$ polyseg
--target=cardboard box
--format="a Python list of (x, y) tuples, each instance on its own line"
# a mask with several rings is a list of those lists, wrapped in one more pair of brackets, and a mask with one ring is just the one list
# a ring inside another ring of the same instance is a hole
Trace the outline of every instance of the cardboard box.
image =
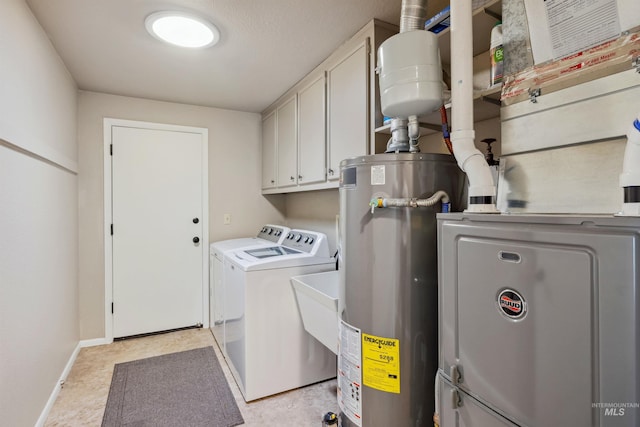
[(628, 70), (632, 68), (633, 60), (640, 57), (640, 27), (636, 27), (616, 39), (558, 60), (535, 65), (513, 75), (505, 76), (501, 97), (503, 105), (510, 105), (530, 98), (529, 93), (539, 88), (542, 95), (609, 75)]

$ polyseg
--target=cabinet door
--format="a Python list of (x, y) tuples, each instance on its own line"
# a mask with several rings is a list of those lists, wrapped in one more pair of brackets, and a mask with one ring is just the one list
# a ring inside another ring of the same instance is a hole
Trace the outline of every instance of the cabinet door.
[(298, 93), (298, 157), (299, 161), (298, 170), (298, 184), (307, 184), (325, 181), (326, 165), (326, 151), (325, 81), (324, 72), (319, 78)]
[(328, 180), (334, 180), (339, 178), (339, 164), (343, 159), (367, 154), (368, 140), (368, 75), (369, 71), (368, 50), (369, 39), (367, 38), (358, 48), (328, 72), (328, 149), (329, 161), (327, 173)]
[(264, 119), (262, 123), (262, 189), (275, 188), (276, 184), (276, 114), (274, 111)]
[(297, 184), (297, 142), (296, 119), (296, 95), (277, 108), (276, 118), (277, 124), (277, 186), (280, 187), (292, 186)]

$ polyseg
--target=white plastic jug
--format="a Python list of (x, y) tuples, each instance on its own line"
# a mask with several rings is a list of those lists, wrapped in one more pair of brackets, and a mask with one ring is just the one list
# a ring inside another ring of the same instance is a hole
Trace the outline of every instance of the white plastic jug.
[(504, 58), (503, 51), (503, 46), (502, 25), (499, 21), (493, 28), (491, 32), (490, 52), (491, 58), (490, 85), (491, 86), (502, 83), (503, 75), (503, 62)]

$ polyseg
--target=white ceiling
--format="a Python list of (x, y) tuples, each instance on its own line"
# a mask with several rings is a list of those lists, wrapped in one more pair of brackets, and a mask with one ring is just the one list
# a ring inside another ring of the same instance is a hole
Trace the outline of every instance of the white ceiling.
[[(45, 30), (80, 89), (136, 97), (253, 112), (261, 112), (374, 17), (398, 25), (402, 0), (26, 0), (37, 19)], [(216, 46), (202, 50), (186, 50), (164, 44), (150, 36), (145, 30), (144, 19), (152, 12), (169, 9), (192, 11), (210, 19), (221, 31), (221, 41)]]

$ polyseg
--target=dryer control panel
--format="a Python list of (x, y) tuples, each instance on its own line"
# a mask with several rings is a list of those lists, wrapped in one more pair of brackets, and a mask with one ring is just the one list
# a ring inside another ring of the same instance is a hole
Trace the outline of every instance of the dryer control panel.
[(323, 257), (330, 257), (326, 235), (322, 233), (306, 230), (292, 229), (287, 234), (281, 245), (304, 252)]

